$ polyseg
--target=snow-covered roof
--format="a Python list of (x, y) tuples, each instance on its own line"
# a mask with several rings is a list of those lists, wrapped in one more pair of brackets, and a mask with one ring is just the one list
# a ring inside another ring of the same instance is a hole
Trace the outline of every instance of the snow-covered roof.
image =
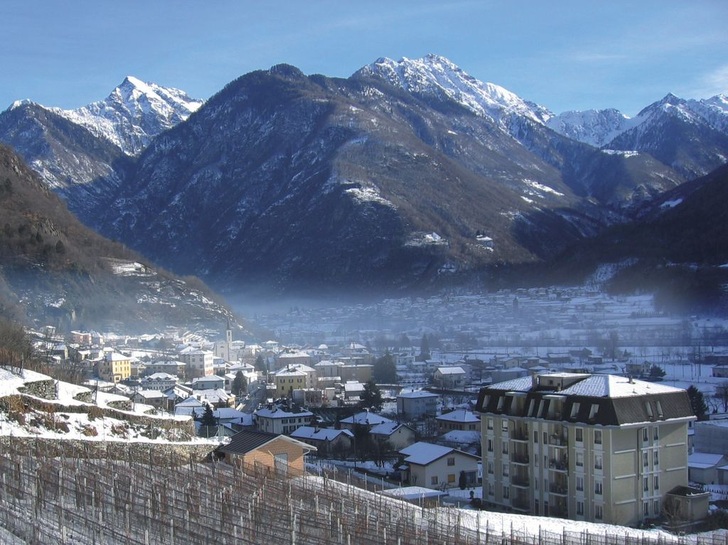
[(455, 367), (438, 367), (436, 371), (443, 375), (453, 375), (466, 374), (462, 367), (457, 366)]
[(458, 409), (441, 415), (436, 417), (436, 420), (443, 421), (463, 423), (472, 423), (479, 422), (480, 418), (476, 414), (469, 410), (463, 409)]
[(418, 442), (401, 450), (399, 454), (406, 455), (405, 462), (420, 465), (426, 465), (449, 454), (455, 450), (451, 447), (442, 446), (425, 442)]
[(407, 500), (414, 500), (447, 496), (446, 492), (418, 486), (409, 486), (405, 487), (401, 487), (383, 490), (379, 494), (391, 497)]
[(298, 428), (293, 432), (289, 436), (300, 439), (304, 439), (326, 441), (332, 441), (339, 437), (342, 434), (350, 438), (354, 437), (353, 433), (349, 430), (342, 429), (320, 428), (309, 426), (303, 426)]
[(418, 391), (406, 392), (402, 392), (396, 397), (412, 399), (417, 398), (424, 398), (439, 397), (438, 394), (433, 393), (425, 390), (416, 390)]
[(397, 422), (391, 421), (390, 422), (386, 422), (373, 426), (370, 430), (370, 434), (377, 435), (390, 436), (396, 431), (404, 425)]
[(444, 442), (462, 445), (470, 445), (479, 443), (481, 439), (481, 435), (479, 431), (452, 430), (442, 435), (439, 439)]
[(313, 413), (307, 410), (303, 410), (299, 412), (290, 412), (277, 408), (272, 409), (266, 408), (262, 408), (255, 411), (255, 414), (260, 417), (276, 419), (288, 418), (295, 417), (309, 417), (313, 416)]
[(705, 469), (715, 467), (724, 460), (724, 456), (721, 454), (694, 452), (688, 456), (688, 467), (695, 469)]
[(362, 424), (371, 426), (386, 423), (392, 422), (392, 420), (374, 413), (367, 411), (363, 411), (349, 417), (341, 420), (341, 423), (350, 424)]

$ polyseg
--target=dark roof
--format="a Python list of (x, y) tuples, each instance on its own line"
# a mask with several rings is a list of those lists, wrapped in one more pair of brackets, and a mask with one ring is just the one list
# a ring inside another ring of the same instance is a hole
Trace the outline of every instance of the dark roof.
[[(545, 389), (531, 378), (508, 381), (481, 389), (476, 407), (476, 412), (603, 425), (619, 425), (651, 422), (694, 417), (689, 398), (685, 390), (609, 375), (573, 375), (574, 382), (564, 389)], [(519, 403), (514, 402), (516, 395), (525, 401)]]

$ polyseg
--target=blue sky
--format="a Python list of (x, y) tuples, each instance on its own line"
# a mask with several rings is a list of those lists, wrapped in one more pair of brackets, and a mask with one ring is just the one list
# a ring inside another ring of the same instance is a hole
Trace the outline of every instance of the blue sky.
[(444, 55), (479, 80), (493, 82), (558, 113), (564, 110), (615, 107), (631, 115), (670, 92), (685, 98), (704, 98), (728, 91), (728, 6), (726, 0), (643, 0), (575, 1), (557, 0), (449, 1), (445, 0), (281, 1), (218, 0), (211, 2), (185, 0), (71, 0), (2, 0), (0, 7), (0, 110), (9, 106), (13, 100), (27, 98), (48, 106), (74, 108), (103, 98), (128, 75), (167, 86), (180, 88), (197, 98), (208, 98), (237, 76), (280, 63), (292, 64), (308, 74), (346, 77), (379, 57), (418, 58), (430, 53)]

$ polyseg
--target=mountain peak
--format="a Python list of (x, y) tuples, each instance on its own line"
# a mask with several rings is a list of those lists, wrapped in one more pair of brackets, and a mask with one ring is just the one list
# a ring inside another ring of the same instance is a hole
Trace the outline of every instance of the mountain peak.
[(438, 100), (451, 100), (478, 115), (491, 118), (505, 126), (512, 115), (523, 116), (541, 124), (552, 115), (547, 109), (524, 100), (508, 90), (495, 84), (480, 81), (463, 70), (448, 58), (432, 53), (420, 59), (411, 59), (404, 57), (398, 61), (383, 57), (359, 70), (353, 77), (372, 77), (381, 79), (412, 94), (420, 97)]

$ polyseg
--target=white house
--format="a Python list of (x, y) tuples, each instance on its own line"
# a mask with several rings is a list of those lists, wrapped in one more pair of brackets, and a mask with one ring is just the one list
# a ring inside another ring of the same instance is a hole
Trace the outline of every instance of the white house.
[(444, 489), (456, 487), (460, 485), (471, 486), (477, 484), (478, 466), (480, 457), (457, 450), (453, 448), (424, 442), (419, 442), (400, 450), (400, 454), (404, 457), (404, 461), (407, 465), (407, 479), (410, 484), (436, 489)]

